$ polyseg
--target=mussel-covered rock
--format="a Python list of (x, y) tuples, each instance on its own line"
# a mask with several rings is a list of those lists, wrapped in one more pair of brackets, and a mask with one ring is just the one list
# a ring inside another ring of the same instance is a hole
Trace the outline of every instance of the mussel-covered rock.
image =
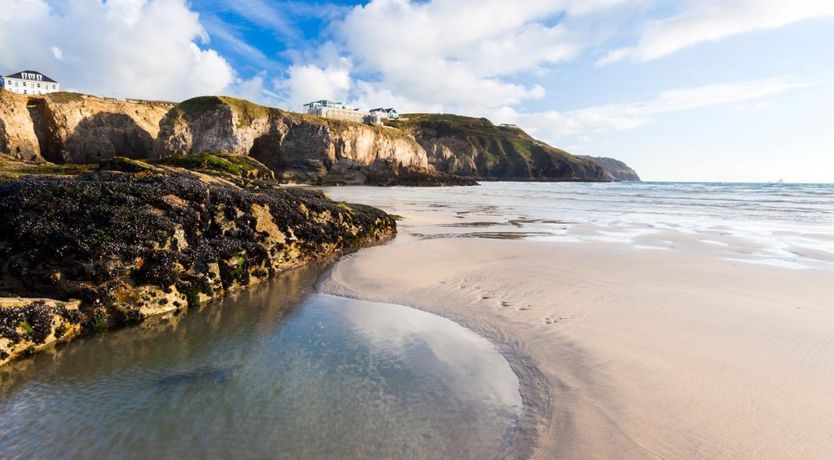
[[(366, 206), (334, 202), (317, 190), (262, 184), (246, 188), (217, 177), (181, 170), (136, 168), (131, 172), (105, 169), (84, 174), (74, 179), (32, 176), (0, 185), (0, 291), (19, 296), (61, 299), (80, 299), (84, 319), (78, 322), (89, 332), (115, 325), (138, 322), (150, 316), (177, 312), (185, 308), (258, 283), (278, 272), (342, 250), (390, 237), (397, 229), (394, 219), (380, 210)], [(30, 320), (25, 321), (34, 330), (28, 335), (37, 342), (42, 332)]]

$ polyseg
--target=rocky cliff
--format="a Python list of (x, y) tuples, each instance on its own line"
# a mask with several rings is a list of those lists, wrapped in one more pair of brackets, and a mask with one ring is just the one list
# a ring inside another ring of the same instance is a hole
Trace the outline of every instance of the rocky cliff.
[(494, 126), (489, 120), (450, 115), (414, 114), (384, 128), (291, 113), (228, 97), (200, 97), (175, 105), (160, 103), (111, 100), (71, 93), (57, 93), (44, 96), (21, 96), (0, 90), (0, 152), (25, 161), (63, 163), (98, 163), (117, 156), (157, 160), (209, 153), (254, 157), (275, 172), (283, 181), (322, 184), (437, 185), (441, 184), (472, 185), (475, 180), (606, 181), (628, 178), (627, 168), (617, 164), (578, 157), (534, 139), (515, 126)]
[(161, 122), (160, 131), (153, 158), (159, 159), (214, 152), (251, 156), (278, 173), (282, 179), (293, 182), (340, 183), (356, 184), (380, 181), (382, 176), (394, 179), (425, 176), (425, 181), (436, 175), (430, 166), (424, 149), (410, 136), (397, 129), (371, 126), (290, 113), (257, 105), (247, 101), (225, 97), (202, 97), (183, 102), (170, 111)]
[(43, 162), (38, 140), (28, 108), (28, 98), (0, 89), (0, 153), (5, 153), (16, 159), (31, 162)]
[(639, 182), (641, 180), (638, 174), (624, 162), (611, 158), (603, 157), (581, 156), (579, 157), (591, 161), (604, 168), (612, 180), (616, 181), (635, 182), (633, 181)]
[[(7, 298), (0, 302), (0, 364), (77, 332), (91, 332), (140, 321), (152, 316), (177, 313), (191, 306), (263, 281), (273, 274), (349, 248), (368, 244), (395, 234), (395, 219), (372, 207), (333, 202), (315, 190), (281, 187), (246, 169), (215, 167), (207, 160), (201, 173), (170, 166), (156, 166), (129, 159), (117, 159), (103, 164), (101, 169), (74, 177), (32, 174), (0, 184), (0, 297)], [(59, 303), (72, 299), (81, 300), (78, 305)], [(52, 299), (56, 301), (21, 300), (17, 298)]]
[(496, 126), (487, 119), (441, 114), (409, 114), (393, 125), (414, 136), (427, 152), (430, 163), (440, 172), (491, 180), (589, 181), (611, 181), (613, 176), (603, 166), (583, 158), (578, 157), (533, 138), (518, 127), (506, 125)]
[(34, 124), (37, 132), (40, 125), (41, 137), (41, 155), (48, 161), (56, 163), (93, 163), (119, 156), (141, 159), (146, 159), (151, 155), (161, 119), (169, 110), (171, 106), (163, 103), (139, 102), (105, 99), (70, 93), (57, 93), (44, 96), (41, 100), (32, 99), (30, 105), (36, 106), (29, 110), (40, 111), (32, 118), (41, 122)]
[(29, 161), (47, 161), (55, 163), (93, 163), (119, 156), (142, 159), (150, 157), (159, 129), (159, 122), (173, 105), (164, 103), (117, 100), (72, 93), (58, 93), (36, 96), (25, 96), (4, 91), (0, 93), (0, 153), (7, 153), (17, 158)]

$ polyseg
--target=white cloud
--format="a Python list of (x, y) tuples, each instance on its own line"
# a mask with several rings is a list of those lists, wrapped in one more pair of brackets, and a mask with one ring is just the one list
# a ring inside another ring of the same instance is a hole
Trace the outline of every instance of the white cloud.
[(346, 59), (340, 59), (325, 67), (320, 67), (314, 64), (304, 65), (292, 65), (288, 71), (288, 78), (277, 83), (277, 89), (287, 95), (285, 102), (298, 111), (300, 105), (314, 100), (325, 99), (343, 101), (347, 98), (352, 82), (350, 74), (352, 64)]
[(731, 36), (759, 30), (773, 29), (808, 19), (834, 16), (834, 0), (690, 0), (682, 13), (670, 18), (649, 23), (643, 32), (636, 46), (617, 49), (611, 51), (598, 62), (602, 65), (627, 59), (646, 61), (656, 59), (702, 42), (715, 41)]
[(190, 11), (185, 0), (69, 0), (60, 4), (60, 12), (43, 0), (0, 0), (0, 52), (0, 67), (10, 72), (31, 68), (40, 70), (62, 82), (64, 88), (108, 96), (124, 96), (178, 100), (197, 95), (221, 92), (235, 82), (234, 72), (229, 63), (214, 50), (201, 48), (209, 39), (196, 13)]
[(520, 113), (508, 106), (492, 112), (496, 121), (517, 124), (528, 130), (532, 135), (551, 140), (572, 136), (585, 136), (596, 133), (629, 129), (648, 124), (652, 116), (657, 114), (752, 101), (757, 101), (769, 96), (812, 85), (812, 82), (796, 81), (786, 78), (770, 78), (750, 81), (716, 84), (666, 91), (649, 101), (624, 104), (612, 104), (585, 108), (566, 112), (550, 111), (539, 113)]
[[(279, 87), (291, 93), (290, 100), (317, 99), (316, 89), (327, 87), (324, 82), (332, 82), (333, 71), (326, 71), (331, 67), (342, 69), (338, 56), (348, 56), (353, 64), (347, 78), (339, 77), (338, 94), (349, 94), (353, 103), (373, 105), (394, 104), (407, 111), (432, 109), (474, 114), (505, 105), (515, 105), (544, 96), (544, 89), (537, 85), (520, 83), (515, 77), (526, 72), (539, 72), (542, 67), (572, 59), (584, 46), (565, 24), (567, 17), (579, 16), (624, 3), (629, 0), (525, 0), (509, 3), (501, 0), (374, 0), (364, 5), (356, 6), (330, 27), (337, 43), (330, 59), (322, 59), (321, 51), (310, 56), (294, 55), (297, 61), (286, 80), (279, 83)], [(308, 76), (308, 80), (299, 79), (299, 73)]]

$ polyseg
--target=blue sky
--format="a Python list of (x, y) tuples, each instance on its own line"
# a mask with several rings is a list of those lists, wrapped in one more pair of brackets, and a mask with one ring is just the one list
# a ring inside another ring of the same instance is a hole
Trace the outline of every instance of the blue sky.
[[(375, 0), (366, 2), (245, 0), (0, 0), (0, 41), (16, 45), (0, 48), (0, 72), (9, 73), (32, 67), (44, 70), (71, 89), (98, 94), (178, 100), (201, 94), (229, 94), (292, 110), (311, 99), (334, 98), (363, 107), (390, 105), (405, 111), (445, 112), (488, 117), (495, 122), (517, 123), (535, 136), (574, 153), (616, 157), (630, 163), (648, 180), (770, 181), (834, 182), (834, 21), (834, 3), (830, 0), (500, 0)], [(22, 45), (16, 38), (33, 30), (42, 31)]]

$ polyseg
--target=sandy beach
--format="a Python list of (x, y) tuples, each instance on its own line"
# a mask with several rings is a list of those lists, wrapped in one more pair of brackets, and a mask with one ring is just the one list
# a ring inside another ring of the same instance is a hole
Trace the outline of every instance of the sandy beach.
[[(822, 268), (797, 270), (731, 260), (692, 242), (693, 236), (666, 231), (660, 236), (675, 249), (638, 249), (623, 243), (561, 242), (442, 235), (452, 225), (477, 227), (483, 216), (462, 218), (458, 213), (381, 200), (377, 203), (387, 211), (404, 216), (397, 241), (361, 251), (338, 262), (318, 286), (325, 293), (411, 306), (449, 317), (505, 347), (537, 371), (526, 383), (542, 386), (533, 397), (533, 413), (523, 431), (534, 440), (533, 458), (830, 458), (834, 452), (834, 315), (831, 289), (834, 271)], [(355, 192), (330, 190), (341, 199)], [(433, 229), (438, 233), (432, 237), (424, 236)]]

